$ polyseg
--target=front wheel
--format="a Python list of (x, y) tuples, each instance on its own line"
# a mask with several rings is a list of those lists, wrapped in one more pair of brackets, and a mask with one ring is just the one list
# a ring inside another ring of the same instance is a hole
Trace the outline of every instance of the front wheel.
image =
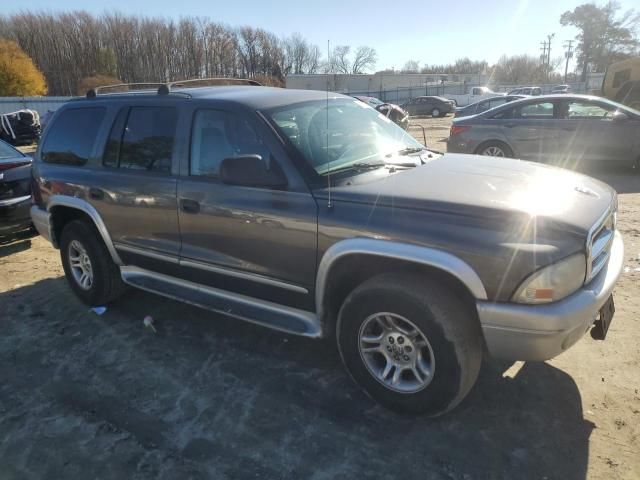
[(337, 330), (338, 345), (342, 359), (353, 378), (373, 399), (390, 409), (406, 413), (419, 413), (436, 416), (451, 410), (463, 399), (476, 381), (482, 358), (482, 338), (479, 324), (471, 308), (447, 289), (436, 282), (418, 275), (388, 274), (378, 276), (364, 283), (351, 293), (340, 310)]
[(434, 108), (431, 113), (432, 117), (435, 118), (439, 117), (441, 115), (441, 111), (437, 108)]

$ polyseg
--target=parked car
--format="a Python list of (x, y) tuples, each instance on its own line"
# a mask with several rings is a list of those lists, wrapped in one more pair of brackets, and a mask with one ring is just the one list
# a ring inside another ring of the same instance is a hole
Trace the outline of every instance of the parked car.
[(506, 95), (503, 93), (494, 92), (487, 87), (473, 87), (469, 93), (461, 94), (448, 94), (444, 95), (444, 97), (454, 102), (455, 106), (464, 106), (472, 104), (484, 99)]
[(455, 106), (454, 102), (445, 98), (436, 96), (420, 96), (412, 99), (408, 102), (402, 105), (401, 108), (413, 116), (420, 115), (430, 115), (433, 117), (443, 117), (455, 110)]
[(397, 124), (405, 130), (409, 127), (409, 113), (397, 105), (383, 102), (375, 97), (361, 96), (355, 96), (353, 97), (371, 106)]
[(454, 116), (456, 118), (478, 114), (488, 110), (512, 101), (521, 99), (526, 97), (523, 95), (507, 95), (505, 96), (495, 97), (488, 99), (463, 107), (457, 107)]
[(30, 182), (31, 176), (31, 158), (26, 156), (4, 141), (0, 140), (0, 236), (6, 236), (26, 229), (31, 226), (30, 210), (31, 204)]
[(519, 87), (512, 90), (507, 93), (507, 95), (519, 95), (534, 96), (538, 96), (542, 94), (542, 89), (539, 87), (534, 87), (531, 86), (527, 87)]
[(13, 145), (29, 145), (36, 141), (40, 137), (41, 131), (40, 119), (37, 111), (28, 109), (25, 109), (0, 115), (0, 139)]
[(566, 85), (558, 85), (553, 87), (551, 93), (554, 94), (566, 94), (571, 93), (571, 88), (570, 86), (565, 84)]
[(454, 152), (511, 157), (556, 164), (571, 168), (593, 165), (610, 165), (639, 167), (640, 151), (640, 112), (614, 102), (599, 97), (561, 94), (518, 100), (478, 115), (454, 120), (448, 141), (448, 151)]
[(541, 361), (559, 354), (576, 343), (598, 318), (593, 335), (603, 339), (613, 316), (613, 292), (624, 258), (622, 238), (616, 229), (617, 194), (606, 184), (576, 173), (521, 161), (429, 152), (408, 133), (351, 97), (314, 91), (245, 86), (225, 86), (193, 89), (161, 85), (158, 93), (99, 95), (67, 102), (54, 115), (35, 156), (32, 217), (39, 232), (59, 249), (68, 285), (84, 303), (100, 306), (115, 301), (126, 284), (288, 333), (317, 338), (335, 338), (342, 359), (352, 377), (375, 399), (393, 410), (438, 415), (451, 409), (465, 397), (477, 378), (484, 352), (509, 360)]

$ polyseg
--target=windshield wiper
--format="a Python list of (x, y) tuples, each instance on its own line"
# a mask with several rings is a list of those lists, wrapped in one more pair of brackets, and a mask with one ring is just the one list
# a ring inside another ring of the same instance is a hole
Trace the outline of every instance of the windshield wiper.
[(407, 147), (402, 149), (397, 152), (398, 155), (409, 155), (414, 153), (418, 153), (423, 151), (427, 149), (424, 147)]
[[(352, 170), (366, 170), (375, 169), (383, 167), (388, 164), (381, 162), (373, 162), (369, 163), (365, 162), (358, 162), (350, 164), (344, 166), (329, 170), (329, 173), (333, 173), (338, 172)], [(325, 175), (328, 172), (324, 172)]]
[[(347, 165), (330, 170), (329, 173), (342, 172), (352, 170), (360, 171), (377, 169), (379, 168), (386, 167), (393, 171), (397, 168), (410, 168), (419, 166), (414, 162), (373, 162), (369, 163), (361, 162), (357, 162), (352, 164)], [(327, 171), (322, 174), (326, 175)]]

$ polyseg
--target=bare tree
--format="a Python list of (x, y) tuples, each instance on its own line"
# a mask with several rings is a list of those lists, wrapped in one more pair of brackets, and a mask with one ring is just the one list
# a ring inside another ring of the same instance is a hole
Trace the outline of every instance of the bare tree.
[(419, 73), (419, 62), (414, 60), (410, 60), (406, 62), (401, 71), (401, 73)]
[(82, 78), (93, 77), (116, 77), (124, 82), (160, 82), (208, 76), (240, 76), (260, 79), (272, 85), (281, 85), (287, 73), (314, 73), (318, 71), (321, 61), (320, 49), (307, 41), (298, 33), (284, 40), (265, 30), (248, 26), (236, 29), (201, 17), (188, 17), (175, 21), (170, 19), (132, 16), (110, 11), (97, 17), (81, 10), (65, 13), (42, 13), (22, 12), (10, 16), (0, 15), (0, 36), (15, 41), (33, 60), (46, 77), (51, 95), (74, 95)]
[(320, 48), (316, 45), (310, 45), (306, 61), (305, 66), (306, 73), (311, 74), (316, 74), (320, 66), (321, 58)]
[(374, 68), (377, 61), (377, 55), (376, 50), (370, 47), (366, 46), (361, 46), (356, 50), (354, 59), (352, 64), (351, 71), (352, 74), (361, 74), (370, 69)]
[(334, 47), (334, 48), (331, 54), (331, 58), (329, 60), (329, 68), (332, 73), (337, 73), (350, 74), (351, 66), (349, 58), (350, 48), (349, 46), (342, 45)]

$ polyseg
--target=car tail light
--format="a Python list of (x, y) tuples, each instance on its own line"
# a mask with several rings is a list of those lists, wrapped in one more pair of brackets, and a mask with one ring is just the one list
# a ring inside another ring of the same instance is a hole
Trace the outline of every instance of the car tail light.
[(42, 206), (43, 204), (42, 196), (41, 194), (39, 185), (33, 174), (32, 170), (30, 179), (31, 201), (32, 204)]
[(4, 171), (15, 168), (27, 165), (31, 163), (30, 159), (25, 161), (18, 161), (14, 162), (0, 163), (0, 171)]
[(450, 136), (454, 136), (464, 132), (472, 128), (470, 127), (472, 126), (464, 126), (452, 125), (450, 131)]

